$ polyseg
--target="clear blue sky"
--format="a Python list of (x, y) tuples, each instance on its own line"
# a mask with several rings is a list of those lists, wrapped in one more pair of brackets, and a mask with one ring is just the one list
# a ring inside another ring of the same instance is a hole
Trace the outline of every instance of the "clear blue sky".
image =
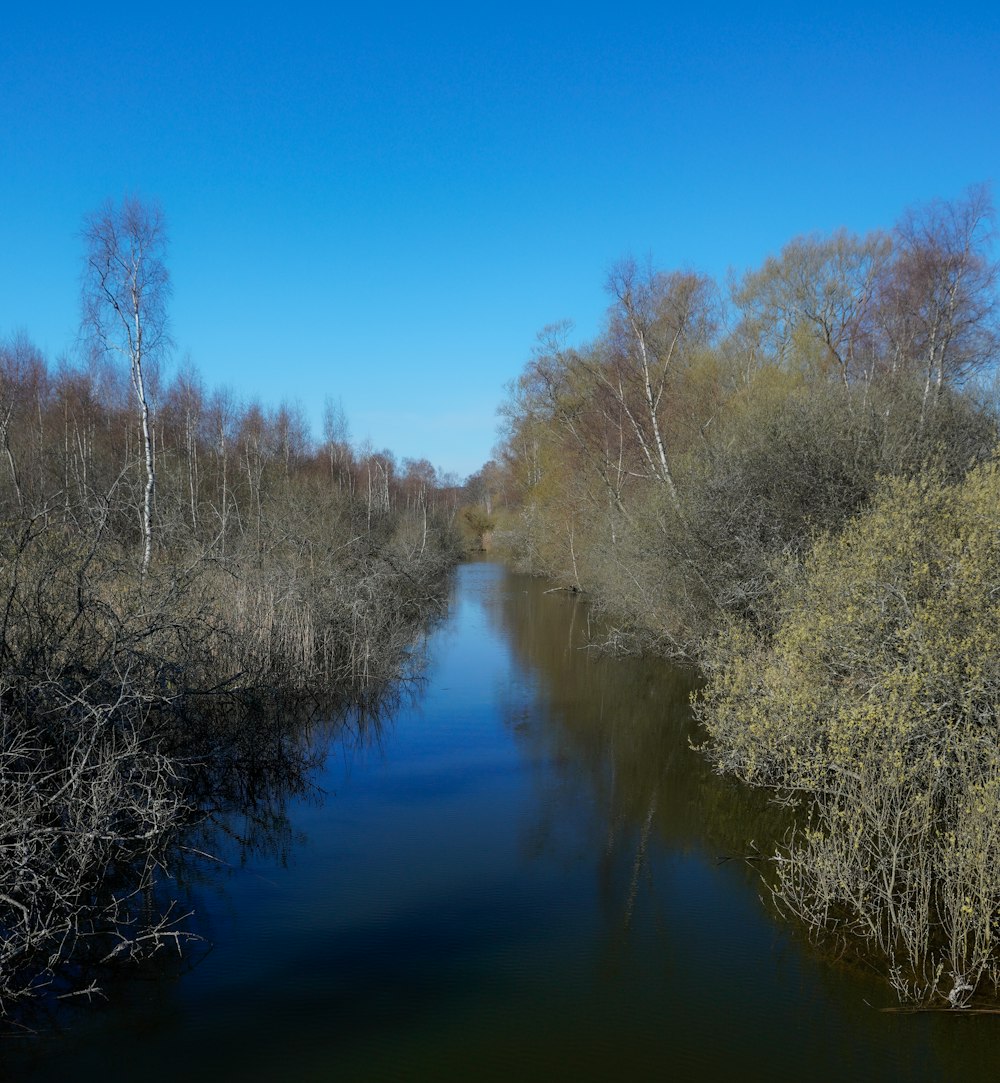
[(289, 3), (216, 11), (214, 5), (7, 5), (0, 19), (0, 337), (22, 329), (52, 358), (75, 350), (83, 214), (127, 192), (160, 201), (170, 226), (171, 313), (177, 360), (189, 354), (207, 382), (268, 403), (297, 399), (318, 426), (325, 395), (341, 397), (355, 437), (465, 475), (489, 457), (504, 384), (519, 373), (541, 325), (568, 317), (585, 339), (598, 331), (606, 304), (602, 284), (611, 262), (628, 253), (717, 275), (757, 264), (796, 234), (844, 225), (859, 232), (890, 225), (904, 207), (1000, 177), (1000, 22), (996, 4), (925, 5), (582, 5), (333, 6), (327, 13)]

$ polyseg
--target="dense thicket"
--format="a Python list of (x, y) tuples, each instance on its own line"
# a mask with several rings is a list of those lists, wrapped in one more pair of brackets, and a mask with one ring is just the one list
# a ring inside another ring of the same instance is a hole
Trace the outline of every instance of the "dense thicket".
[[(932, 522), (893, 502), (891, 479), (957, 494), (965, 477), (978, 486), (998, 443), (998, 415), (987, 389), (1000, 355), (992, 208), (986, 190), (972, 189), (962, 199), (909, 211), (889, 233), (803, 237), (733, 283), (727, 297), (704, 275), (619, 264), (607, 280), (611, 303), (604, 332), (594, 342), (570, 346), (567, 326), (547, 327), (505, 407), (506, 430), (497, 458), (474, 481), (497, 509), (497, 537), (521, 565), (589, 593), (613, 623), (609, 646), (648, 649), (707, 667), (710, 684), (701, 708), (715, 764), (752, 782), (804, 797), (821, 834), (802, 836), (781, 854), (783, 898), (819, 925), (836, 911), (837, 928), (862, 931), (887, 954), (898, 989), (920, 997), (940, 993), (961, 1004), (980, 979), (998, 976), (992, 954), (945, 943), (948, 893), (976, 897), (966, 878), (983, 871), (983, 929), (1000, 918), (1000, 876), (991, 857), (975, 866), (931, 855), (944, 824), (957, 840), (979, 829), (962, 818), (978, 804), (997, 743), (996, 687), (974, 683), (956, 659), (944, 678), (951, 695), (969, 698), (969, 711), (942, 712), (936, 700), (914, 712), (912, 739), (923, 764), (943, 738), (916, 720), (924, 708), (983, 750), (985, 761), (968, 754), (968, 742), (948, 760), (949, 783), (931, 799), (919, 773), (895, 791), (900, 809), (920, 790), (934, 831), (913, 841), (915, 862), (928, 873), (927, 890), (915, 904), (905, 876), (892, 880), (877, 903), (857, 869), (839, 896), (817, 870), (836, 848), (866, 832), (871, 867), (888, 858), (889, 844), (878, 819), (885, 810), (848, 793), (857, 755), (877, 759), (887, 750), (869, 735), (863, 747), (823, 744), (823, 769), (836, 773), (838, 801), (828, 802), (829, 778), (794, 772), (776, 751), (829, 732), (842, 702), (831, 696), (795, 699), (814, 677), (816, 642), (795, 639), (794, 621), (813, 605), (836, 630), (848, 621), (833, 592), (823, 599), (788, 592), (797, 574), (817, 575), (828, 544), (861, 515), (871, 531), (858, 547), (893, 544), (899, 561), (923, 566)], [(836, 673), (881, 718), (882, 704), (861, 664), (897, 650), (886, 607), (911, 587), (890, 577), (858, 588), (873, 611)], [(925, 589), (939, 594), (957, 637), (974, 625), (986, 644), (995, 639), (995, 585), (984, 572), (962, 596), (949, 592), (958, 572), (951, 563), (931, 560)], [(912, 902), (923, 915), (924, 940), (910, 940), (902, 914)], [(752, 724), (758, 699), (774, 705), (766, 731)], [(1000, 529), (986, 502), (976, 530)], [(890, 524), (875, 532), (873, 515)], [(850, 817), (835, 811), (852, 801)]]
[(450, 523), (454, 510), (434, 487), (433, 470), (423, 463), (407, 463), (401, 473), (388, 453), (355, 455), (346, 443), (313, 448), (302, 417), (286, 406), (268, 414), (255, 404), (239, 407), (224, 395), (207, 396), (194, 376), (186, 373), (158, 393), (154, 434), (156, 477), (154, 554), (147, 573), (141, 570), (144, 477), (139, 423), (123, 377), (108, 367), (50, 369), (28, 343), (0, 344), (0, 439), (4, 469), (0, 482), (3, 609), (0, 613), (0, 663), (8, 691), (42, 673), (57, 689), (118, 688), (126, 677), (176, 694), (272, 682), (299, 689), (374, 682), (383, 672), (379, 652), (393, 623), (413, 615), (453, 548)]
[(270, 703), (279, 715), (306, 701), (331, 711), (338, 701), (376, 699), (402, 672), (420, 622), (439, 600), (443, 574), (458, 556), (452, 524), (459, 492), (441, 488), (428, 462), (396, 463), (390, 453), (355, 453), (334, 410), (325, 443), (316, 446), (299, 411), (238, 403), (224, 393), (207, 394), (192, 371), (163, 383), (150, 363), (144, 372), (145, 416), (137, 407), (134, 375), (102, 353), (85, 365), (49, 364), (25, 338), (0, 343), (0, 1014), (42, 990), (72, 992), (87, 963), (151, 952), (181, 936), (170, 896), (158, 894), (159, 868), (177, 827), (207, 807), (204, 778), (245, 773), (266, 734), (270, 756), (277, 723), (239, 711), (240, 729), (231, 725), (237, 702)]
[(523, 565), (589, 591), (617, 620), (623, 635), (677, 656), (698, 660), (705, 639), (730, 617), (771, 620), (772, 563), (806, 551), (816, 531), (835, 528), (870, 500), (881, 476), (915, 474), (931, 461), (949, 478), (990, 454), (997, 437), (996, 414), (968, 390), (970, 378), (988, 368), (996, 356), (995, 266), (989, 258), (991, 210), (983, 192), (973, 191), (962, 201), (913, 212), (889, 234), (800, 238), (735, 284), (726, 307), (714, 282), (691, 272), (662, 272), (625, 262), (608, 279), (612, 302), (604, 334), (592, 343), (569, 347), (566, 327), (547, 328), (505, 407), (507, 426), (498, 461), (482, 475), (508, 507), (500, 522), (509, 548)]
[(889, 975), (902, 994), (924, 999), (938, 993), (955, 1006), (1000, 978), (1000, 753), (997, 710), (1000, 703), (1000, 461), (993, 460), (951, 485), (934, 476), (888, 482), (870, 508), (839, 533), (822, 538), (800, 566), (789, 565), (777, 592), (781, 618), (774, 636), (765, 644), (755, 629), (734, 621), (711, 651), (711, 679), (698, 707), (710, 736), (709, 755), (720, 767), (751, 783), (811, 795), (809, 822), (796, 833), (778, 864), (778, 897), (791, 909), (825, 930), (855, 933), (878, 947), (889, 960)]

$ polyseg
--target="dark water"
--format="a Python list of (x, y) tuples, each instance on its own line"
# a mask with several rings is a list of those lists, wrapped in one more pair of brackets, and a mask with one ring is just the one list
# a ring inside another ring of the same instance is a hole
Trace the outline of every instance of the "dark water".
[(784, 826), (780, 812), (741, 788), (713, 777), (689, 745), (688, 678), (662, 665), (592, 657), (583, 647), (586, 605), (488, 562), (458, 568), (449, 615), (429, 636), (426, 685), (382, 723), (315, 738), (323, 755), (309, 791), (284, 798), (252, 829), (235, 814), (210, 843), (227, 864), (190, 861), (177, 876), (206, 943), (182, 960), (164, 956), (108, 987), (108, 998), (35, 1036), (4, 1040), (0, 1055), (8, 1076), (27, 1079), (441, 1080), (792, 1079), (994, 1080), (1000, 1073), (1000, 1018), (882, 1014), (892, 997), (879, 979), (824, 957), (762, 904), (760, 875), (741, 855), (767, 849)]

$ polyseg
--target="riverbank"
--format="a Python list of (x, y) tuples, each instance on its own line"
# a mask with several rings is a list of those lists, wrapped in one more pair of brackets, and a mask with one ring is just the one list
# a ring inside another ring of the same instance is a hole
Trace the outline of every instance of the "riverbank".
[(149, 1080), (314, 1078), (550, 1081), (570, 1076), (585, 1082), (645, 1074), (757, 1079), (992, 1080), (997, 1047), (991, 1018), (883, 1015), (895, 999), (877, 975), (837, 963), (761, 905), (759, 874), (744, 845), (748, 834), (764, 849), (784, 831), (783, 813), (762, 794), (720, 776), (688, 745), (693, 729), (687, 676), (656, 659), (613, 659), (587, 650), (587, 601), (485, 561), (470, 561), (457, 568), (445, 614), (426, 637), (421, 681), (377, 722), (349, 717), (300, 732), (300, 746), (314, 758), (302, 785), (276, 786), (249, 817), (237, 802), (219, 816), (214, 835), (190, 839), (223, 862), (190, 861), (174, 870), (201, 936), (183, 960), (164, 952), (147, 967), (122, 968), (104, 1000), (79, 1011), (61, 1033), (0, 1045), (10, 1075), (39, 1082), (64, 1078), (67, 1062), (80, 1082), (125, 1080), (140, 1063)]
[(330, 532), (317, 553), (307, 532), (273, 546), (220, 553), (161, 552), (144, 574), (65, 534), (57, 552), (50, 531), (27, 538), (3, 570), (7, 603), (3, 640), (6, 662), (0, 702), (0, 929), (0, 1013), (8, 1027), (34, 1027), (66, 999), (102, 996), (116, 969), (191, 946), (196, 938), (174, 882), (178, 839), (194, 823), (233, 802), (232, 794), (268, 793), (306, 771), (297, 736), (303, 718), (336, 718), (351, 709), (375, 710), (405, 673), (419, 629), (441, 606), (446, 575), (458, 554), (446, 530), (421, 526), (420, 545), (414, 544), (411, 521), (383, 517), (377, 528), (341, 542)]

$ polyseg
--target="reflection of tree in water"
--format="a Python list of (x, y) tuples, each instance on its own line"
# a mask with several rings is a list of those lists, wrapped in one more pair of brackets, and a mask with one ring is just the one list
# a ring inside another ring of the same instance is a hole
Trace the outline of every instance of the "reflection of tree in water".
[(321, 794), (311, 780), (335, 740), (348, 751), (379, 741), (382, 719), (419, 688), (422, 650), (411, 654), (409, 677), (370, 693), (363, 702), (273, 695), (210, 697), (176, 704), (173, 715), (142, 723), (91, 707), (60, 711), (47, 730), (0, 726), (0, 1016), (7, 1028), (52, 1031), (70, 1021), (72, 1005), (114, 995), (115, 986), (130, 979), (119, 969), (122, 960), (143, 961), (146, 975), (176, 975), (200, 959), (196, 892), (228, 863), (264, 859), (285, 863), (296, 841), (288, 814), (291, 801)]
[(578, 596), (546, 592), (544, 584), (526, 577), (514, 576), (500, 581), (491, 605), (493, 616), (524, 667), (533, 675), (538, 693), (535, 707), (505, 694), (508, 725), (528, 750), (539, 776), (540, 807), (529, 845), (536, 850), (557, 849), (562, 828), (588, 840), (586, 846), (597, 856), (600, 891), (609, 926), (627, 934), (643, 896), (658, 910), (650, 852), (663, 847), (681, 853), (700, 851), (715, 861), (749, 853), (751, 837), (763, 853), (770, 853), (789, 822), (787, 812), (767, 802), (766, 797), (713, 774), (705, 760), (690, 746), (697, 738), (688, 700), (697, 683), (696, 675), (656, 659), (614, 658), (587, 647), (591, 632), (587, 602)]
[(40, 705), (31, 721), (2, 705), (0, 729), (0, 1013), (16, 1025), (28, 1025), (24, 1006), (38, 1001), (42, 1015), (66, 998), (96, 996), (95, 976), (121, 960), (147, 957), (166, 947), (175, 947), (185, 936), (182, 909), (161, 889), (169, 841), (191, 811), (175, 759), (145, 731), (135, 702), (92, 704), (60, 687), (38, 689)]
[(269, 699), (241, 697), (213, 710), (197, 722), (199, 732), (194, 736), (189, 763), (190, 778), (200, 816), (184, 843), (189, 853), (210, 854), (218, 860), (235, 860), (242, 865), (254, 859), (272, 858), (285, 865), (294, 841), (287, 811), (290, 800), (308, 793), (310, 776), (323, 760), (323, 744), (311, 739), (315, 723), (312, 708), (276, 697)]
[(266, 860), (285, 866), (295, 845), (302, 841), (293, 831), (289, 809), (291, 802), (310, 798), (320, 803), (324, 796), (312, 778), (326, 760), (334, 742), (346, 756), (380, 742), (385, 719), (395, 714), (404, 698), (417, 695), (422, 681), (413, 671), (407, 679), (372, 692), (364, 702), (329, 699), (290, 700), (287, 696), (239, 697), (199, 720), (200, 731), (194, 739), (190, 764), (191, 778), (201, 816), (185, 841), (185, 852), (239, 861)]

